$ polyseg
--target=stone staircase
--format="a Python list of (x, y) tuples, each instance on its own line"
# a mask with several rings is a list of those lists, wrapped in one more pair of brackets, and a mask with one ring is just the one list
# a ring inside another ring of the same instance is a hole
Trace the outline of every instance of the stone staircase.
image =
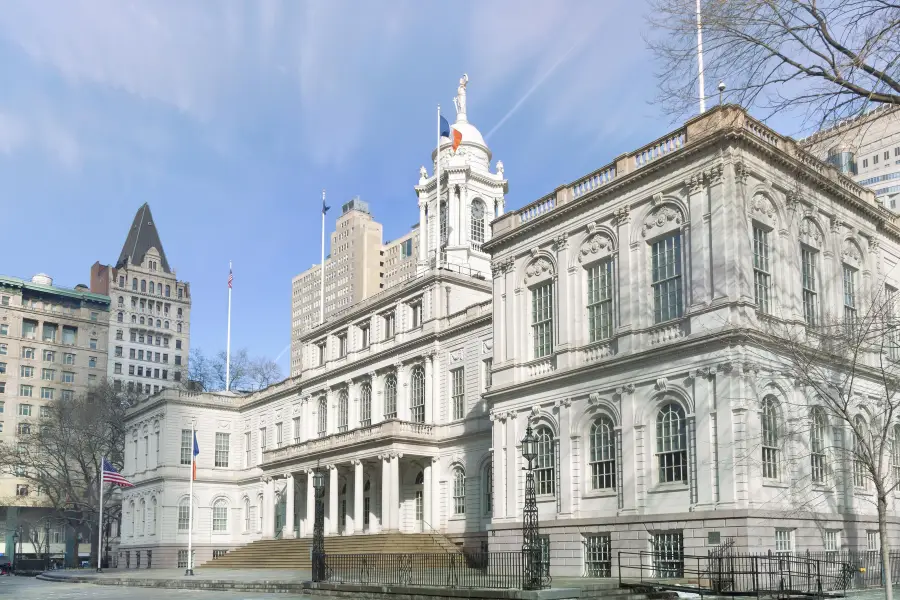
[[(311, 549), (312, 539), (307, 537), (295, 539), (274, 539), (260, 540), (235, 549), (221, 557), (213, 559), (199, 566), (211, 568), (246, 569), (311, 569)], [(424, 533), (414, 534), (385, 533), (358, 535), (325, 537), (325, 554), (426, 553), (450, 553), (460, 552), (460, 548), (441, 535)]]

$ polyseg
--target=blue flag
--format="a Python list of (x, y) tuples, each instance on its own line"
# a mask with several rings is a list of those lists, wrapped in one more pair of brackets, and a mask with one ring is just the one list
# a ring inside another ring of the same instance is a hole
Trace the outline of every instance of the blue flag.
[(450, 125), (446, 119), (441, 115), (440, 118), (440, 130), (439, 135), (442, 137), (446, 137), (451, 138)]

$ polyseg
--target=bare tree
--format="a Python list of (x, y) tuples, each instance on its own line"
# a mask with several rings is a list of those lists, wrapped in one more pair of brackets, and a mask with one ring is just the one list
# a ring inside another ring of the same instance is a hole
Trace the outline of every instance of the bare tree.
[(277, 363), (273, 360), (262, 357), (259, 357), (251, 360), (249, 368), (248, 378), (253, 389), (257, 390), (262, 389), (283, 379), (283, 375), (280, 368)]
[[(708, 85), (718, 81), (727, 82), (728, 100), (749, 107), (755, 106), (771, 114), (787, 109), (798, 109), (805, 112), (810, 124), (820, 127), (863, 112), (873, 104), (900, 105), (900, 3), (890, 0), (701, 0), (704, 61), (703, 72)], [(696, 0), (652, 0), (648, 21), (656, 29), (647, 41), (658, 63), (659, 100), (673, 116), (681, 117), (694, 111), (699, 98), (698, 80)]]
[[(42, 505), (50, 509), (51, 516), (76, 529), (89, 528), (92, 545), (92, 556), (95, 560), (100, 545), (96, 539), (99, 502), (101, 460), (105, 457), (117, 468), (122, 468), (125, 438), (124, 419), (125, 408), (131, 401), (107, 383), (103, 383), (75, 400), (58, 400), (46, 405), (39, 418), (20, 423), (16, 439), (0, 442), (0, 469), (30, 483)], [(111, 515), (118, 510), (115, 495), (104, 490), (104, 511)]]
[[(804, 442), (807, 448), (797, 459), (807, 461), (807, 480), (795, 479), (792, 504), (816, 513), (822, 501), (815, 485), (830, 481), (837, 493), (854, 501), (865, 501), (873, 489), (878, 522), (884, 580), (888, 600), (892, 599), (889, 557), (890, 543), (887, 527), (888, 509), (892, 495), (900, 481), (900, 325), (895, 309), (897, 297), (884, 284), (872, 286), (877, 290), (856, 307), (846, 308), (843, 315), (827, 315), (815, 326), (785, 318), (770, 318), (766, 335), (755, 341), (759, 356), (805, 391), (802, 400), (787, 408), (781, 420), (792, 424), (779, 433), (774, 422), (766, 430), (767, 406), (762, 407), (763, 429), (761, 439), (764, 475), (766, 466), (765, 447), (773, 447), (775, 437)], [(829, 432), (836, 432), (829, 444)]]

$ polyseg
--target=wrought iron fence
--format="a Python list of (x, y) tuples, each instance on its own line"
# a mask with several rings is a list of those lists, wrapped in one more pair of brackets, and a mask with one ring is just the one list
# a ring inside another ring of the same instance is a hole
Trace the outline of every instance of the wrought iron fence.
[(486, 552), (480, 553), (461, 552), (457, 553), (339, 554), (325, 554), (325, 581), (333, 583), (346, 583), (479, 588), (514, 589), (523, 586), (524, 564), (522, 554), (518, 552)]
[[(823, 551), (806, 553), (810, 558), (822, 561), (828, 570), (840, 569), (842, 565), (849, 565), (849, 588), (883, 587), (885, 581), (881, 555), (881, 551), (853, 550), (845, 549), (840, 551)], [(900, 580), (900, 551), (890, 551), (889, 556), (890, 573), (892, 584), (897, 585)]]
[(658, 552), (619, 552), (617, 556), (619, 585), (651, 585), (664, 588), (722, 595), (777, 595), (782, 597), (793, 595), (819, 595), (827, 592), (844, 591), (849, 587), (853, 576), (852, 565), (846, 562), (828, 561), (811, 555), (775, 554), (747, 554), (711, 552), (706, 555), (683, 555), (676, 566), (661, 560)]

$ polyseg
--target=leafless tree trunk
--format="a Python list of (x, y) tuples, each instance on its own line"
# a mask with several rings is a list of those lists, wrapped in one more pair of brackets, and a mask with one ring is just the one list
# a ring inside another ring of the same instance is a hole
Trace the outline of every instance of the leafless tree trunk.
[[(804, 112), (809, 125), (820, 127), (861, 113), (874, 104), (900, 105), (900, 3), (890, 0), (701, 0), (705, 80), (707, 86), (726, 83), (728, 101), (762, 109), (767, 116), (786, 109)], [(699, 100), (698, 83), (696, 0), (652, 0), (648, 21), (654, 29), (648, 37), (648, 44), (656, 58), (660, 101), (676, 118), (693, 113)]]

